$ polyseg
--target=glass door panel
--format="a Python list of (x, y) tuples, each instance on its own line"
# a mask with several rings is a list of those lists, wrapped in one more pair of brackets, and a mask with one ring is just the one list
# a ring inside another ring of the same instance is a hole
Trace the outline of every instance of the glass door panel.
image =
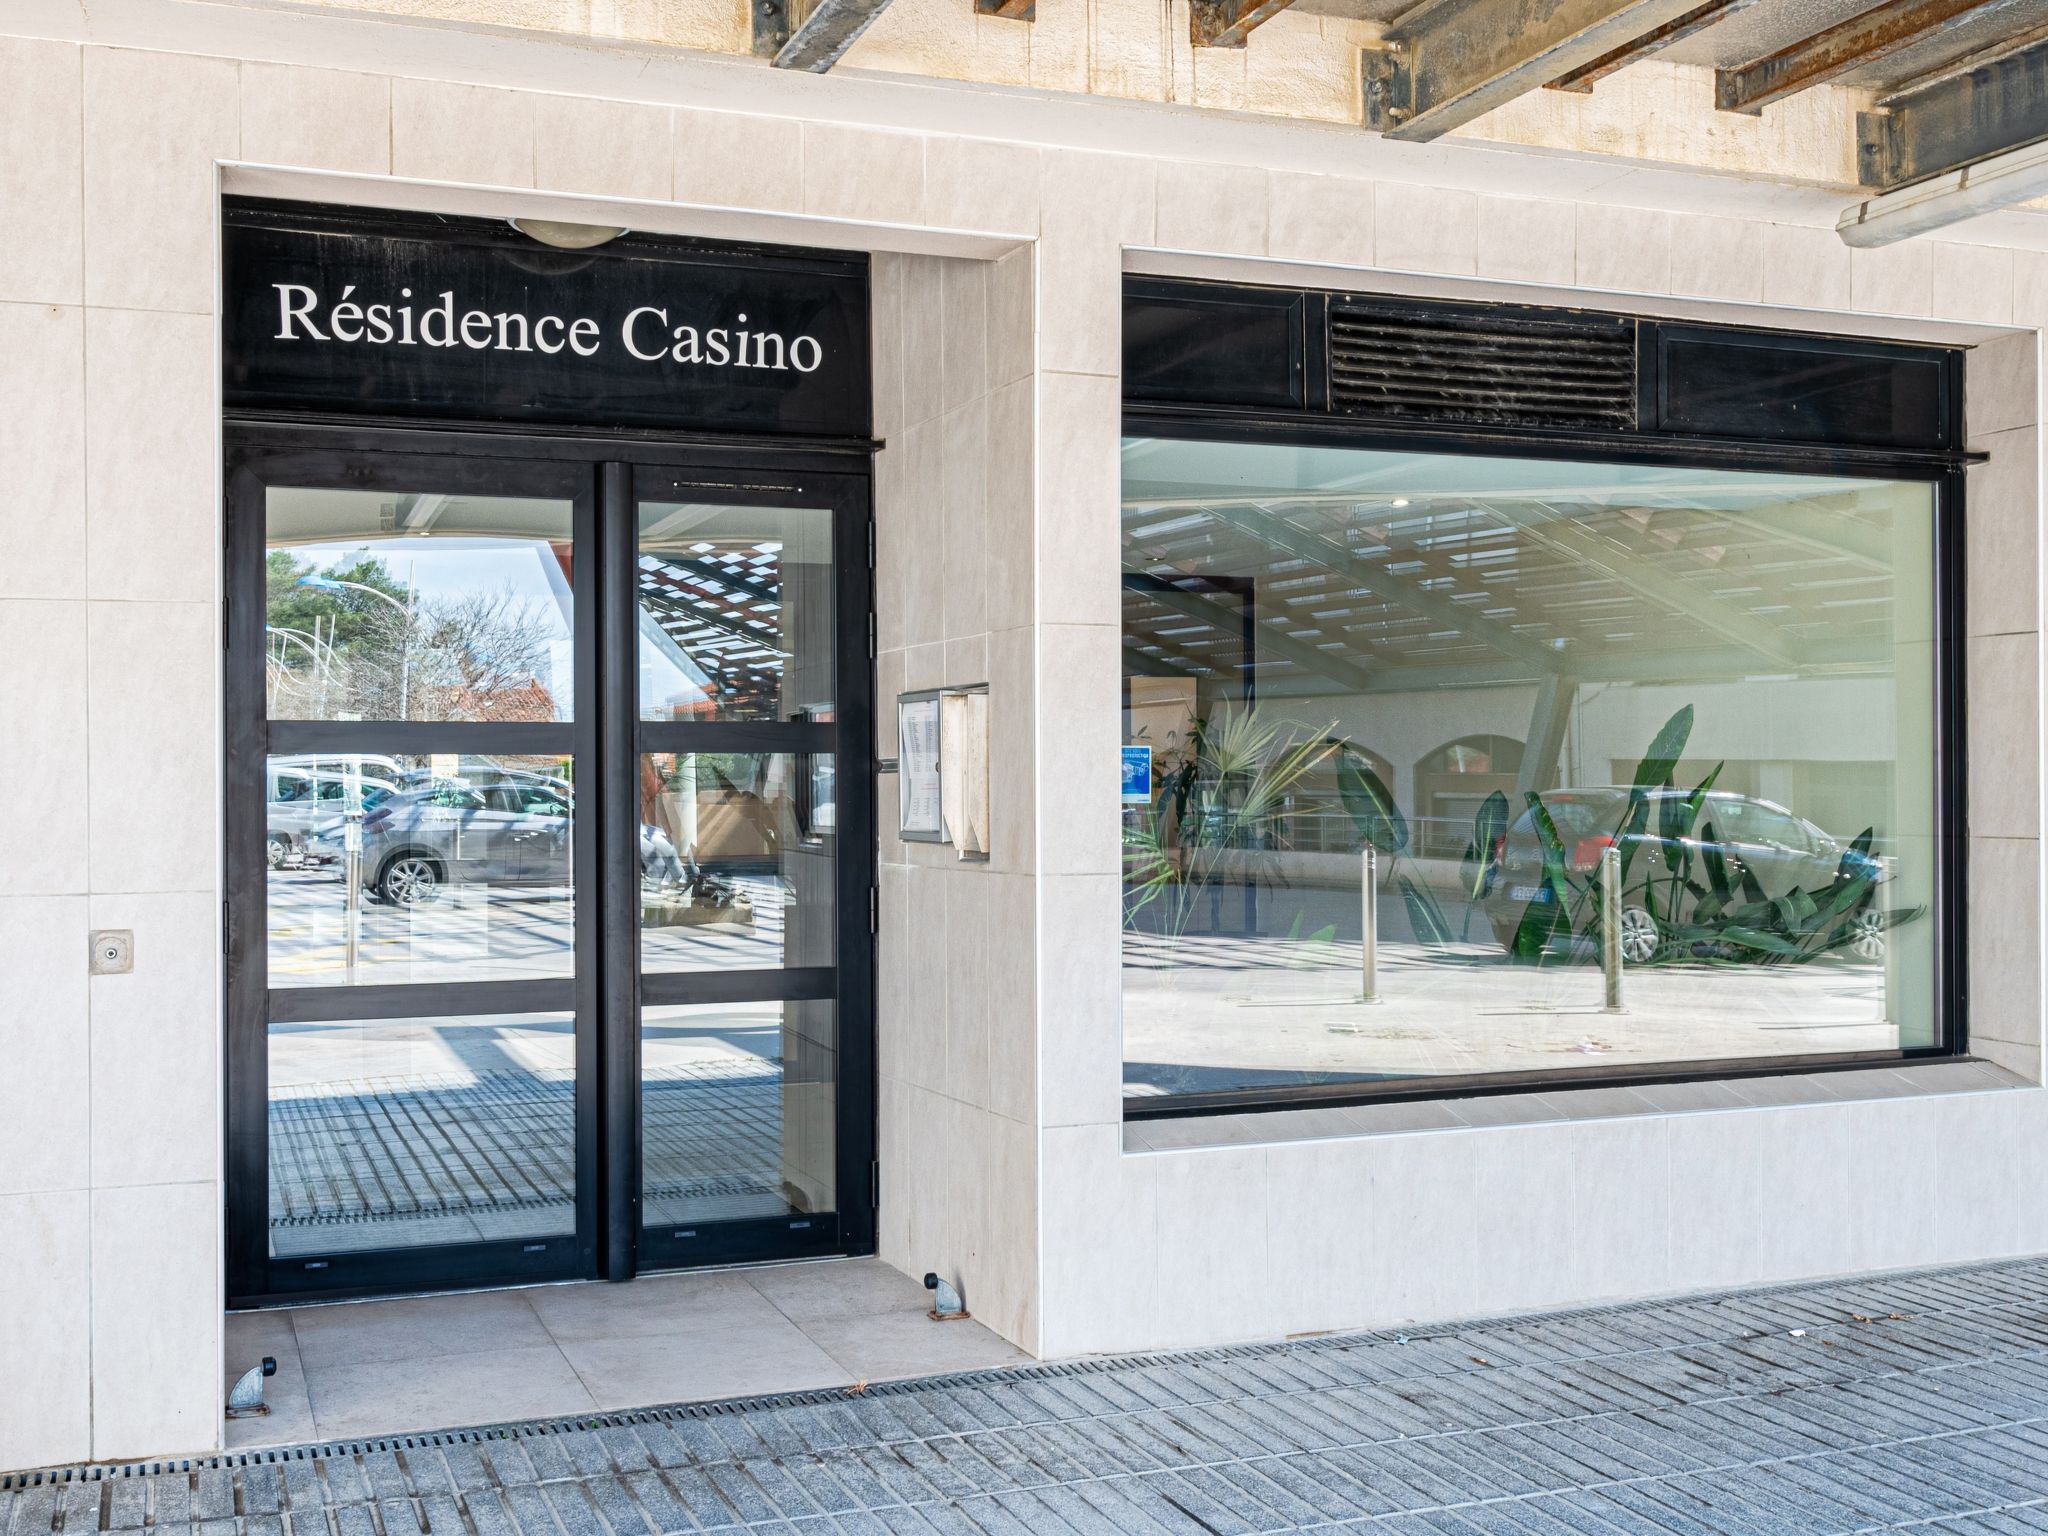
[(591, 617), (576, 605), (577, 552), (595, 542), (591, 469), (567, 462), (280, 446), (239, 448), (230, 458), (229, 710), (231, 1295), (267, 1297), (566, 1276), (589, 1268), (595, 1222), (592, 1083), (595, 935), (578, 890), (595, 890), (594, 839), (578, 836), (577, 771), (596, 759)]
[(576, 1228), (575, 1020), (568, 1012), (273, 1023), (269, 1030), (270, 1252), (279, 1258), (568, 1235)]
[(667, 752), (641, 755), (642, 829), (641, 966), (649, 972), (755, 969), (832, 965), (835, 950), (836, 874), (833, 840), (836, 811), (832, 754)]
[(812, 506), (736, 505), (679, 500), (641, 502), (638, 509), (639, 713), (646, 721), (781, 721), (807, 718), (833, 701), (836, 641), (832, 509)]
[[(633, 508), (637, 716), (634, 739), (640, 868), (637, 939), (641, 1261), (647, 1267), (826, 1250), (866, 1231), (872, 1212), (841, 1210), (850, 1121), (846, 1087), (868, 1069), (840, 1048), (849, 997), (866, 1017), (870, 774), (841, 775), (841, 733), (866, 746), (872, 682), (866, 657), (867, 562), (848, 568), (845, 551), (867, 549), (865, 483), (826, 475), (805, 486), (763, 486), (756, 492), (641, 471)], [(859, 912), (859, 943), (849, 939), (848, 917)]]

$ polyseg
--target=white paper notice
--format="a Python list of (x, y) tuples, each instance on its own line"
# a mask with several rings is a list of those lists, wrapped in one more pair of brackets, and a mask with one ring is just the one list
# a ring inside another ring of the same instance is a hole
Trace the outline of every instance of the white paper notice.
[(900, 834), (906, 836), (943, 837), (943, 824), (939, 760), (940, 702), (937, 697), (898, 700), (899, 744)]

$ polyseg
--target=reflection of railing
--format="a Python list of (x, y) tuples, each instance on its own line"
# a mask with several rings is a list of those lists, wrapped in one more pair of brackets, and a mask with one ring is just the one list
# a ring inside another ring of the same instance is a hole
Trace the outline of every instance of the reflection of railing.
[[(1260, 846), (1269, 851), (1358, 855), (1363, 845), (1355, 818), (1341, 809), (1278, 813), (1266, 829)], [(1472, 834), (1471, 818), (1409, 816), (1413, 852), (1422, 857), (1459, 858), (1464, 853)], [(1125, 811), (1126, 825), (1137, 825), (1148, 812), (1136, 806)], [(1204, 844), (1198, 835), (1187, 838), (1190, 843)]]

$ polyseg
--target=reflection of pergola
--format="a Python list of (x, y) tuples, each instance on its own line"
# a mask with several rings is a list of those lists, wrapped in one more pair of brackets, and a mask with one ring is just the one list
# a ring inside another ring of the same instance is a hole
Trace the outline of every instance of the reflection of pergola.
[(1125, 660), (1129, 672), (1204, 679), (1260, 697), (1391, 692), (1497, 684), (1537, 684), (1530, 760), (1552, 761), (1572, 697), (1580, 683), (1717, 681), (1752, 673), (1815, 675), (1890, 669), (1895, 641), (1893, 528), (1857, 509), (1853, 494), (1725, 496), (1726, 508), (1667, 490), (1628, 498), (1627, 504), (1557, 492), (1415, 491), (1396, 508), (1387, 495), (1295, 490), (1229, 500), (1162, 485), (1135, 488), (1123, 507)]
[(731, 708), (738, 706), (772, 717), (779, 711), (784, 663), (780, 556), (751, 547), (714, 546), (688, 555), (643, 551), (639, 558), (638, 582), (641, 610), (672, 643), (693, 671), (703, 676), (706, 693)]

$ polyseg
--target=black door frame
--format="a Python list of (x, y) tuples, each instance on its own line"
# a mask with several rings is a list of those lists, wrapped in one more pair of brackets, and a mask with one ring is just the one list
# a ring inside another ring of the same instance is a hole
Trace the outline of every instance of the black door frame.
[[(876, 875), (872, 613), (872, 443), (534, 433), (235, 418), (227, 423), (224, 592), (224, 733), (227, 1299), (229, 1307), (586, 1278), (629, 1279), (641, 1269), (873, 1251), (876, 1118), (872, 904)], [(656, 1001), (706, 1002), (828, 996), (837, 1000), (838, 1211), (831, 1220), (706, 1223), (702, 1246), (651, 1238), (639, 1228), (639, 1052), (637, 736), (635, 468), (739, 500), (797, 496), (834, 510), (837, 718), (833, 725), (710, 726), (723, 750), (793, 750), (790, 732), (837, 754), (837, 973), (701, 972), (686, 989), (663, 977)], [(578, 761), (579, 818), (598, 834), (575, 839), (576, 888), (597, 898), (579, 903), (573, 977), (552, 980), (267, 989), (264, 759), (279, 752), (370, 750), (379, 747), (489, 752), (565, 750)], [(438, 486), (510, 495), (559, 495), (574, 505), (576, 720), (553, 724), (267, 721), (263, 690), (263, 486), (268, 482), (414, 490), (429, 475)], [(438, 1007), (447, 1011), (571, 1011), (576, 1021), (576, 1229), (569, 1237), (343, 1252), (276, 1261), (268, 1255), (268, 1024), (402, 1016)]]

